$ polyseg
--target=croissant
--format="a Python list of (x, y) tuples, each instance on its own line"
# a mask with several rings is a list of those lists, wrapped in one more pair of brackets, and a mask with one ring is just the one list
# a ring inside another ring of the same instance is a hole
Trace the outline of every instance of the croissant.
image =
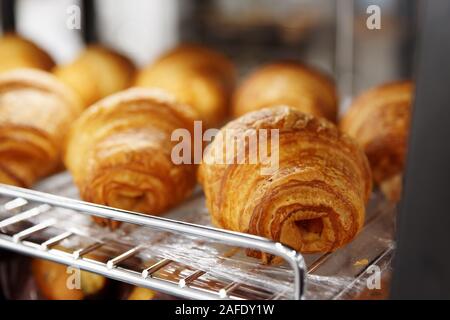
[[(175, 165), (171, 158), (172, 149), (176, 143), (171, 141), (171, 134), (175, 129), (184, 128), (192, 132), (192, 115), (189, 108), (175, 102), (174, 98), (161, 91), (142, 88), (132, 88), (105, 98), (89, 108), (77, 119), (69, 133), (65, 163), (72, 175), (80, 193), (81, 198), (87, 201), (123, 209), (136, 211), (149, 214), (159, 214), (178, 203), (190, 194), (195, 184), (195, 166), (187, 164)], [(119, 223), (111, 221), (110, 227), (115, 228)], [(97, 222), (104, 224), (107, 220), (96, 219)]]
[[(216, 226), (232, 230), (262, 236), (287, 245), (303, 253), (330, 252), (346, 244), (354, 238), (363, 225), (365, 217), (365, 206), (371, 191), (371, 175), (367, 159), (363, 152), (354, 141), (342, 133), (330, 122), (324, 119), (305, 114), (291, 107), (274, 107), (252, 112), (231, 122), (224, 127), (206, 151), (198, 173), (199, 180), (204, 189), (207, 207)], [(267, 163), (261, 159), (261, 150), (265, 137), (262, 133), (265, 129), (267, 137), (268, 154), (278, 161), (272, 171), (262, 171)], [(267, 263), (278, 261), (273, 256), (264, 253), (257, 255)], [(233, 145), (233, 141), (244, 144), (241, 150), (228, 147)], [(259, 154), (258, 161), (251, 161), (251, 154)], [(250, 143), (252, 134), (257, 137), (257, 143)], [(278, 132), (278, 139), (271, 139)]]
[(94, 45), (86, 48), (77, 59), (66, 65), (57, 66), (53, 71), (56, 76), (79, 94), (83, 101), (85, 106), (89, 106), (98, 100), (116, 92), (120, 91), (129, 87), (133, 81), (135, 69), (133, 63), (123, 56), (106, 48)]
[(128, 300), (176, 300), (177, 298), (169, 295), (146, 288), (140, 287), (132, 287), (131, 291), (126, 298)]
[(98, 296), (105, 291), (109, 281), (104, 277), (90, 272), (72, 269), (67, 266), (41, 259), (33, 259), (31, 264), (33, 277), (39, 291), (43, 298), (50, 300), (81, 300)]
[(277, 62), (261, 67), (247, 77), (238, 88), (233, 96), (232, 111), (234, 117), (238, 117), (248, 112), (268, 107), (279, 105), (287, 105), (305, 113), (327, 118), (329, 120), (335, 122), (337, 111), (337, 98), (336, 89), (333, 81), (323, 74), (316, 70), (296, 62), (287, 61), (285, 62)]
[(200, 46), (188, 45), (183, 45), (171, 51), (160, 58), (153, 64), (143, 69), (137, 76), (136, 85), (144, 87), (154, 87), (162, 89), (172, 94), (182, 103), (190, 106), (197, 112), (199, 119), (203, 121), (206, 127), (213, 127), (219, 125), (227, 114), (228, 100), (233, 87), (235, 72), (233, 65), (226, 57), (219, 53)]
[(8, 71), (13, 69), (22, 68), (33, 68), (45, 70), (50, 70), (54, 65), (53, 59), (44, 51), (31, 41), (12, 33), (8, 33), (0, 38), (0, 72)]
[(133, 288), (131, 292), (127, 298), (127, 300), (152, 300), (156, 298), (157, 292), (154, 291), (146, 288), (140, 287), (133, 287)]
[(52, 173), (59, 168), (61, 161), (61, 155), (67, 129), (72, 122), (81, 112), (81, 103), (75, 93), (61, 83), (52, 75), (43, 71), (31, 69), (19, 69), (0, 74), (0, 182), (24, 187), (28, 187), (40, 178)]
[(383, 85), (370, 90), (363, 94), (355, 100), (340, 122), (340, 129), (356, 139), (364, 150), (369, 160), (375, 184), (379, 186), (388, 199), (395, 202), (399, 200), (401, 195), (402, 175), (404, 168), (410, 122), (411, 106), (413, 95), (413, 84), (409, 81), (404, 81)]

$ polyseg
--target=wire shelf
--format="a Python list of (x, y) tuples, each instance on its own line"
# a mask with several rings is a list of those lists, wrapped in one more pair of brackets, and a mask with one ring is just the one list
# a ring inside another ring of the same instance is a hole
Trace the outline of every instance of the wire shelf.
[[(356, 239), (346, 246), (332, 253), (302, 255), (283, 245), (260, 237), (208, 227), (209, 216), (204, 207), (204, 197), (200, 190), (178, 208), (165, 216), (171, 219), (143, 215), (75, 200), (79, 196), (67, 172), (50, 178), (35, 187), (38, 191), (0, 185), (0, 247), (31, 256), (46, 259), (99, 274), (109, 278), (189, 299), (347, 299), (355, 296), (363, 289), (371, 267), (376, 265), (384, 272), (389, 270), (394, 248), (392, 239), (395, 208), (385, 203), (375, 194), (368, 208), (365, 226)], [(248, 257), (245, 248), (267, 252), (284, 258), (286, 264), (279, 266), (269, 266), (261, 264), (260, 260)], [(90, 215), (124, 222), (119, 230), (112, 231), (92, 223)]]
[[(91, 260), (87, 255), (101, 248), (110, 247), (118, 247), (116, 243), (105, 240), (90, 239), (91, 243), (85, 246), (71, 248), (70, 252), (60, 249), (58, 245), (73, 237), (86, 235), (58, 225), (58, 215), (60, 210), (72, 210), (71, 215), (88, 215), (111, 219), (155, 230), (186, 235), (231, 246), (267, 252), (283, 258), (292, 269), (294, 277), (292, 296), (287, 298), (301, 299), (304, 291), (305, 264), (302, 255), (284, 245), (259, 237), (189, 223), (110, 208), (48, 193), (4, 185), (0, 185), (0, 195), (3, 201), (0, 211), (5, 218), (0, 221), (0, 247), (28, 255), (75, 267), (134, 285), (148, 288), (189, 299), (266, 299), (283, 297), (282, 293), (266, 291), (234, 281), (226, 281), (208, 275), (208, 270), (201, 270), (182, 265), (170, 259), (164, 258), (141, 263), (145, 268), (137, 271), (121, 265), (127, 261), (132, 259), (141, 251), (146, 250), (144, 246), (139, 245), (114, 254), (104, 261)], [(179, 278), (155, 276), (175, 264)], [(59, 231), (47, 232), (51, 227)], [(240, 294), (233, 294), (243, 288)], [(103, 239), (109, 238), (102, 234)]]

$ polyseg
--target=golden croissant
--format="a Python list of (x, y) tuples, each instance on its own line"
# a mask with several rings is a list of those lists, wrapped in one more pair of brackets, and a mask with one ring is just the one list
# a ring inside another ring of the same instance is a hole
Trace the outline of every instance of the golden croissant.
[(0, 74), (0, 182), (24, 187), (28, 187), (40, 178), (52, 173), (60, 167), (65, 137), (68, 128), (81, 112), (82, 108), (81, 103), (75, 93), (58, 81), (55, 77), (48, 73), (32, 69), (20, 69)]
[(40, 293), (44, 299), (53, 300), (80, 300), (97, 297), (106, 291), (108, 284), (108, 279), (100, 275), (84, 271), (77, 270), (72, 268), (73, 273), (68, 266), (45, 260), (39, 259), (33, 259), (31, 265), (33, 278)]
[(401, 195), (402, 175), (404, 168), (410, 122), (411, 107), (413, 96), (413, 84), (407, 81), (383, 85), (370, 90), (363, 94), (355, 100), (348, 111), (340, 122), (340, 128), (354, 138), (359, 143), (366, 153), (370, 163), (375, 184), (379, 185), (387, 198), (393, 201), (398, 201)]
[(127, 88), (132, 84), (135, 70), (133, 63), (125, 57), (109, 49), (96, 45), (87, 47), (73, 62), (66, 65), (57, 66), (53, 71), (58, 78), (76, 91), (82, 99), (86, 107), (103, 98), (111, 94)]
[[(365, 217), (365, 205), (371, 192), (371, 177), (369, 165), (365, 154), (354, 141), (342, 133), (330, 122), (324, 119), (311, 116), (289, 107), (275, 107), (252, 112), (227, 124), (206, 151), (198, 175), (206, 196), (206, 203), (212, 217), (212, 222), (217, 226), (235, 231), (244, 232), (265, 237), (286, 244), (303, 253), (330, 252), (350, 242), (357, 234), (363, 225)], [(267, 138), (266, 150), (278, 161), (272, 171), (263, 172), (263, 167), (267, 164), (261, 157), (262, 140), (266, 137), (275, 135), (279, 137), (274, 140)], [(232, 148), (234, 142), (245, 143), (240, 150)], [(267, 254), (262, 254), (263, 261), (271, 262), (273, 257)], [(252, 132), (258, 139), (258, 143), (251, 143)], [(251, 161), (251, 154), (260, 154), (256, 161)], [(260, 135), (265, 130), (267, 135)]]
[(221, 124), (227, 113), (228, 101), (233, 86), (235, 73), (233, 65), (226, 57), (219, 53), (200, 46), (190, 45), (183, 45), (171, 51), (160, 58), (153, 64), (143, 69), (137, 76), (136, 86), (160, 88), (175, 96), (179, 102), (191, 106), (197, 114), (197, 119), (202, 120), (206, 127), (212, 127)]
[(50, 70), (54, 65), (53, 59), (44, 51), (32, 42), (18, 35), (12, 33), (8, 33), (0, 38), (0, 72), (8, 71), (19, 68), (32, 68), (46, 70)]
[[(190, 194), (195, 184), (195, 166), (187, 164), (176, 165), (171, 158), (172, 149), (177, 143), (171, 141), (171, 135), (176, 129), (183, 128), (192, 131), (193, 124), (190, 109), (175, 102), (172, 97), (161, 91), (142, 88), (132, 88), (103, 99), (86, 110), (74, 124), (69, 135), (65, 163), (71, 173), (78, 188), (82, 199), (103, 205), (150, 214), (160, 214), (181, 201)], [(116, 227), (118, 223), (113, 223), (110, 227)], [(102, 223), (106, 220), (96, 219)]]
[(337, 111), (337, 100), (336, 89), (333, 81), (325, 75), (316, 70), (296, 62), (276, 62), (262, 67), (258, 69), (245, 79), (236, 91), (233, 97), (232, 109), (234, 117), (238, 117), (246, 113), (260, 109), (280, 105), (287, 105), (305, 113), (327, 118), (329, 120), (335, 122)]

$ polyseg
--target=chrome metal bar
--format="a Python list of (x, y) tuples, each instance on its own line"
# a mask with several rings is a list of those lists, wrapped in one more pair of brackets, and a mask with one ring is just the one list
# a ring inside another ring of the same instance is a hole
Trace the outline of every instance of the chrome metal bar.
[(142, 249), (142, 247), (140, 246), (138, 246), (131, 249), (112, 259), (108, 261), (106, 265), (108, 269), (112, 269), (113, 268), (118, 264), (131, 257), (137, 253), (138, 251)]
[(198, 270), (196, 271), (190, 275), (183, 279), (180, 279), (179, 284), (180, 287), (184, 287), (189, 285), (192, 282), (206, 273), (207, 272), (200, 270)]
[(33, 226), (13, 235), (12, 238), (14, 242), (19, 242), (27, 238), (33, 234), (40, 231), (45, 229), (56, 223), (56, 219), (50, 219), (43, 222)]
[(73, 235), (73, 233), (69, 231), (67, 231), (63, 233), (52, 238), (47, 240), (41, 244), (41, 246), (44, 250), (48, 250), (48, 249), (64, 240)]
[(78, 259), (87, 254), (99, 248), (104, 244), (100, 242), (95, 242), (87, 247), (80, 249), (74, 251), (73, 254), (72, 253), (74, 259)]
[(169, 294), (190, 299), (201, 299), (205, 300), (212, 299), (218, 299), (217, 295), (186, 287), (181, 289), (177, 283), (173, 283), (161, 279), (151, 278), (142, 278), (139, 273), (119, 268), (108, 269), (104, 263), (93, 262), (88, 259), (76, 259), (71, 255), (60, 254), (62, 252), (56, 249), (52, 249), (45, 251), (36, 249), (28, 246), (21, 242), (17, 243), (12, 242), (9, 236), (0, 235), (0, 247), (28, 255), (53, 261), (59, 263), (76, 267), (81, 269), (99, 274), (116, 280), (151, 289), (163, 292)]
[(282, 244), (261, 237), (209, 227), (152, 216), (149, 216), (124, 210), (114, 209), (108, 207), (40, 192), (6, 185), (0, 185), (0, 193), (12, 197), (21, 197), (28, 200), (74, 210), (84, 214), (88, 214), (96, 216), (158, 229), (160, 230), (183, 233), (221, 242), (229, 245), (259, 250), (268, 253), (281, 257), (287, 261), (293, 270), (294, 276), (294, 299), (300, 299), (303, 297), (304, 285), (304, 279), (306, 266), (302, 255), (291, 248)]
[(219, 290), (219, 296), (224, 299), (228, 297), (228, 293), (233, 291), (235, 289), (240, 286), (240, 283), (238, 282), (232, 282), (225, 287)]
[(28, 203), (25, 199), (21, 198), (17, 198), (8, 202), (3, 205), (3, 209), (6, 211), (11, 211), (19, 208), (22, 207)]
[(39, 206), (23, 212), (15, 215), (9, 218), (0, 221), (0, 228), (4, 228), (19, 222), (36, 216), (51, 209), (52, 208), (48, 205), (44, 204)]
[(141, 275), (142, 275), (143, 278), (146, 278), (153, 275), (156, 272), (166, 266), (172, 262), (172, 260), (167, 259), (163, 259), (161, 260), (147, 268), (143, 270)]

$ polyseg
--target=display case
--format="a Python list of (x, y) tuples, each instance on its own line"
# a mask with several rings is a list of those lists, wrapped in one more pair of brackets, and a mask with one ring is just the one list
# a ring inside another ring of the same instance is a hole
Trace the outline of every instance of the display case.
[[(81, 7), (82, 29), (60, 32), (49, 24), (42, 28), (54, 33), (48, 42), (37, 20), (20, 21), (39, 1), (2, 1), (2, 31), (15, 30), (31, 37), (38, 34), (40, 44), (55, 51), (60, 61), (68, 60), (83, 43), (101, 42), (125, 52), (141, 66), (175, 43), (182, 42), (201, 43), (224, 52), (236, 62), (240, 79), (258, 65), (277, 59), (300, 59), (325, 70), (334, 76), (340, 93), (340, 113), (345, 112), (351, 100), (364, 89), (389, 80), (413, 77), (417, 83), (407, 165), (401, 202), (397, 205), (387, 201), (379, 191), (374, 191), (367, 207), (364, 227), (353, 241), (336, 251), (323, 254), (302, 254), (285, 245), (260, 237), (212, 227), (202, 190), (198, 186), (192, 196), (162, 217), (155, 217), (81, 201), (69, 173), (62, 172), (43, 180), (30, 189), (0, 185), (0, 283), (6, 299), (36, 298), (34, 286), (16, 286), (30, 279), (25, 256), (45, 259), (98, 274), (117, 281), (188, 299), (380, 299), (393, 298), (448, 298), (449, 261), (444, 253), (450, 242), (447, 230), (450, 225), (444, 204), (448, 189), (445, 184), (448, 175), (445, 169), (450, 154), (444, 140), (450, 135), (448, 127), (450, 95), (447, 85), (450, 51), (450, 4), (446, 1), (375, 1), (382, 13), (380, 29), (369, 29), (366, 24), (372, 3), (355, 0), (329, 1), (228, 1), (155, 1), (150, 5), (144, 1), (126, 2), (116, 6), (109, 1), (46, 1), (42, 13), (49, 21), (69, 5)], [(268, 265), (247, 255), (248, 250), (258, 250), (283, 258), (284, 264)], [(110, 230), (91, 223), (90, 215), (124, 222), (118, 230)], [(76, 43), (71, 53), (65, 48), (66, 42)]]

